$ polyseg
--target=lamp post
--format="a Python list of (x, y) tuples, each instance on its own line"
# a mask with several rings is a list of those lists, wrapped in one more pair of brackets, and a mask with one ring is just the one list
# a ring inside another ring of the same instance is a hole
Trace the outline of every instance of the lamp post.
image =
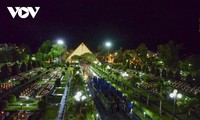
[(112, 44), (110, 43), (112, 42), (107, 41), (105, 44), (106, 48), (107, 46), (108, 51), (107, 55), (108, 54), (107, 62), (109, 62), (109, 50)]
[(107, 46), (108, 52), (108, 56), (109, 54), (109, 50), (112, 45), (111, 42), (107, 41), (105, 44), (106, 48)]
[(20, 103), (21, 109), (22, 111), (22, 105), (24, 104)]
[(175, 88), (172, 93), (171, 92), (169, 96), (174, 100), (173, 109), (173, 115), (172, 119), (174, 120), (175, 114), (175, 108), (177, 99), (182, 98), (182, 94), (178, 93), (178, 92)]
[(78, 107), (77, 111), (78, 110), (80, 110), (81, 105), (81, 101), (82, 103), (85, 99), (86, 101), (86, 96), (84, 95), (79, 91), (79, 93), (78, 91), (74, 97), (75, 101), (77, 101)]
[[(60, 39), (58, 40), (57, 41), (58, 46), (59, 45), (63, 45), (64, 43), (64, 41)], [(59, 61), (61, 65), (61, 54), (60, 52), (60, 56)]]
[(28, 104), (29, 97), (26, 97), (26, 101)]

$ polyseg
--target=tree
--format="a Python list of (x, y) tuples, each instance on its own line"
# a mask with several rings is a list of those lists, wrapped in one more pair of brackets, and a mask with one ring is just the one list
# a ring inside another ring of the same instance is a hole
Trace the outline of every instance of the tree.
[(155, 67), (152, 67), (150, 73), (153, 74), (155, 73)]
[(173, 79), (174, 75), (174, 74), (171, 69), (170, 69), (167, 74), (167, 78), (169, 79)]
[(136, 53), (139, 58), (141, 58), (142, 62), (146, 62), (147, 58), (147, 54), (148, 48), (145, 44), (141, 43), (135, 50)]
[(9, 68), (7, 64), (4, 64), (1, 68), (2, 76), (4, 79), (8, 78), (11, 74), (10, 68)]
[(166, 71), (167, 73), (166, 69), (162, 69), (162, 76), (165, 80), (167, 75), (165, 74), (167, 74)]
[(55, 83), (56, 87), (60, 87), (61, 83), (60, 79), (58, 79), (60, 78), (56, 79)]
[(26, 72), (27, 70), (27, 66), (24, 61), (21, 65), (20, 70), (22, 72)]
[(36, 59), (39, 61), (40, 61), (44, 60), (43, 55), (41, 52), (37, 52), (35, 55)]
[(199, 104), (199, 103), (198, 99), (194, 98), (191, 98), (186, 96), (185, 100), (181, 101), (177, 103), (179, 107), (181, 110), (182, 111), (186, 111), (187, 113), (187, 118), (191, 115), (191, 111), (194, 110), (196, 110)]
[(9, 103), (15, 102), (16, 100), (16, 96), (11, 94), (12, 95), (8, 95), (7, 98), (6, 98)]
[(23, 43), (18, 47), (22, 50), (21, 51), (25, 53), (25, 54), (29, 54), (30, 55), (31, 54), (31, 50), (29, 46)]
[(39, 47), (38, 52), (40, 53), (47, 54), (51, 51), (53, 43), (53, 42), (49, 40), (45, 40), (47, 41), (44, 41), (42, 45)]
[(186, 81), (187, 83), (191, 83), (192, 79), (192, 75), (190, 74), (189, 73), (186, 77)]
[(19, 66), (16, 62), (13, 66), (12, 64), (11, 70), (12, 69), (11, 75), (13, 76), (19, 74), (20, 70), (19, 71)]
[(157, 82), (156, 87), (157, 90), (160, 98), (160, 105), (159, 112), (161, 116), (162, 114), (162, 101), (164, 97), (163, 94), (165, 93), (166, 87), (163, 81), (164, 80), (159, 80), (161, 81)]
[(177, 69), (177, 68), (179, 64), (179, 52), (181, 48), (181, 45), (176, 44), (172, 41), (169, 41), (167, 44), (163, 45), (158, 45), (159, 58), (163, 61), (165, 67), (167, 67), (173, 69)]
[(22, 59), (21, 54), (19, 53), (20, 52), (15, 49), (11, 49), (9, 52), (8, 56), (12, 56), (11, 57), (12, 60), (9, 62), (21, 61)]
[(48, 104), (44, 101), (42, 100), (38, 102), (38, 108), (43, 109), (45, 109), (47, 105)]
[(79, 113), (77, 116), (77, 120), (85, 120), (85, 115), (83, 113)]
[(8, 107), (9, 104), (8, 101), (4, 100), (5, 101), (0, 101), (0, 109), (6, 109), (4, 108)]
[(175, 80), (181, 80), (181, 78), (180, 71), (178, 69), (175, 73)]
[(78, 61), (82, 58), (78, 55), (75, 55), (70, 58), (74, 61)]
[(51, 49), (49, 53), (48, 54), (49, 56), (50, 54), (52, 58), (55, 59), (56, 57), (60, 57), (60, 56), (67, 48), (67, 47), (63, 45), (53, 44)]
[(28, 61), (27, 69), (30, 70), (32, 69), (32, 62), (30, 61)]
[(124, 65), (129, 68), (130, 62), (130, 61), (133, 57), (133, 56), (132, 52), (133, 54), (132, 50), (126, 49), (128, 50), (125, 50), (123, 55), (124, 55), (123, 59), (124, 57), (123, 64)]
[(82, 62), (91, 63), (95, 60), (95, 56), (93, 54), (89, 53), (83, 53), (85, 54), (81, 55), (81, 60)]
[(130, 81), (132, 86), (136, 87), (139, 82), (141, 82), (139, 77), (134, 75), (133, 75), (129, 81)]
[(1, 55), (0, 63), (3, 63), (11, 61), (10, 60), (7, 52), (3, 51), (0, 51), (0, 57)]
[(49, 40), (45, 40), (47, 41), (44, 41), (40, 47), (39, 47), (37, 52), (36, 55), (36, 59), (41, 61), (41, 60), (45, 61), (49, 59), (49, 55), (48, 55), (52, 48), (53, 44), (53, 42)]
[(160, 75), (160, 70), (161, 69), (157, 68), (155, 69), (155, 73), (154, 73), (156, 77), (159, 77)]
[(141, 68), (142, 66), (138, 64), (136, 67), (137, 72), (138, 71), (141, 71), (143, 69)]
[(32, 67), (34, 68), (38, 67), (38, 63), (35, 59), (35, 61), (32, 61)]
[(114, 58), (114, 62), (117, 63), (122, 63), (122, 65), (124, 60), (123, 51), (121, 47), (117, 52)]
[(101, 62), (105, 62), (105, 57), (106, 59), (107, 52), (104, 46), (102, 45), (104, 44), (100, 44), (100, 46), (99, 44), (97, 48), (98, 52), (96, 54), (96, 58)]
[(200, 69), (200, 61), (199, 63), (200, 59), (200, 55), (193, 55), (191, 56), (187, 59), (187, 61), (189, 70), (194, 71), (196, 71)]

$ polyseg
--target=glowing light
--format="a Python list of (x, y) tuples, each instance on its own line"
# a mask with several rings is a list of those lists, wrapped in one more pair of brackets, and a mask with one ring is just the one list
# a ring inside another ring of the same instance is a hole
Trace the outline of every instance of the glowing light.
[(125, 72), (123, 73), (122, 74), (123, 77), (128, 77), (129, 75), (128, 76), (127, 72)]
[(82, 94), (80, 91), (76, 93), (76, 95), (81, 96)]
[(177, 93), (178, 92), (176, 88), (175, 90), (174, 88), (173, 93)]
[(177, 94), (177, 98), (182, 98), (182, 94)]
[(111, 47), (112, 43), (111, 45), (111, 41), (110, 43), (109, 41), (105, 43), (106, 47)]
[(82, 101), (86, 99), (86, 96), (82, 96), (81, 99)]
[(92, 63), (96, 64), (99, 62), (95, 61)]
[(60, 39), (58, 41), (57, 39), (57, 44), (62, 45), (64, 44), (64, 41)]
[(170, 93), (169, 97), (170, 96), (172, 98), (176, 97), (175, 96), (175, 94), (174, 93)]
[(110, 69), (110, 68), (109, 64), (106, 68), (106, 69)]

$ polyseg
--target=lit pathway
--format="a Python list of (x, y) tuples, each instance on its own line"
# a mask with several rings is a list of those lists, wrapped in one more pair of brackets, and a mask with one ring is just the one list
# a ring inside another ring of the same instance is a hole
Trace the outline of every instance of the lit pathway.
[(70, 83), (72, 78), (72, 74), (70, 71), (70, 75), (67, 83), (65, 89), (63, 96), (61, 100), (58, 113), (57, 120), (64, 120), (64, 117), (67, 103), (67, 96), (69, 91)]

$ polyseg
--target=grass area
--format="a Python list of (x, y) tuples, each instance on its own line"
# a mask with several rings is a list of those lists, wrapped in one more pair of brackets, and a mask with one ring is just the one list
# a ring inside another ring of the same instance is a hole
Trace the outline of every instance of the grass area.
[(48, 100), (51, 102), (52, 103), (60, 103), (62, 96), (54, 96)]
[(13, 111), (24, 110), (28, 110), (33, 111), (38, 110), (38, 106), (37, 105), (31, 106), (25, 106), (27, 105), (22, 106), (18, 105), (20, 106), (8, 106), (5, 110), (9, 111)]
[(19, 103), (28, 104), (26, 103), (31, 104), (37, 104), (39, 100), (34, 98), (31, 98), (27, 100), (25, 99), (17, 99), (17, 101), (10, 104), (21, 104)]
[[(38, 108), (37, 104), (39, 100), (32, 98), (31, 98), (27, 100), (25, 99), (17, 99), (17, 101), (12, 103), (9, 103), (9, 106), (4, 110), (21, 110), (21, 109), (25, 110), (29, 110), (33, 111), (34, 110), (38, 110)], [(23, 106), (20, 105), (21, 103), (22, 105)]]
[(54, 94), (63, 94), (65, 89), (59, 89), (61, 88), (57, 89), (56, 90)]
[(57, 116), (57, 111), (58, 113), (59, 107), (57, 106), (47, 106), (46, 110), (45, 110), (41, 119), (42, 120), (55, 120)]
[(39, 84), (46, 84), (46, 82), (42, 80), (37, 82)]

